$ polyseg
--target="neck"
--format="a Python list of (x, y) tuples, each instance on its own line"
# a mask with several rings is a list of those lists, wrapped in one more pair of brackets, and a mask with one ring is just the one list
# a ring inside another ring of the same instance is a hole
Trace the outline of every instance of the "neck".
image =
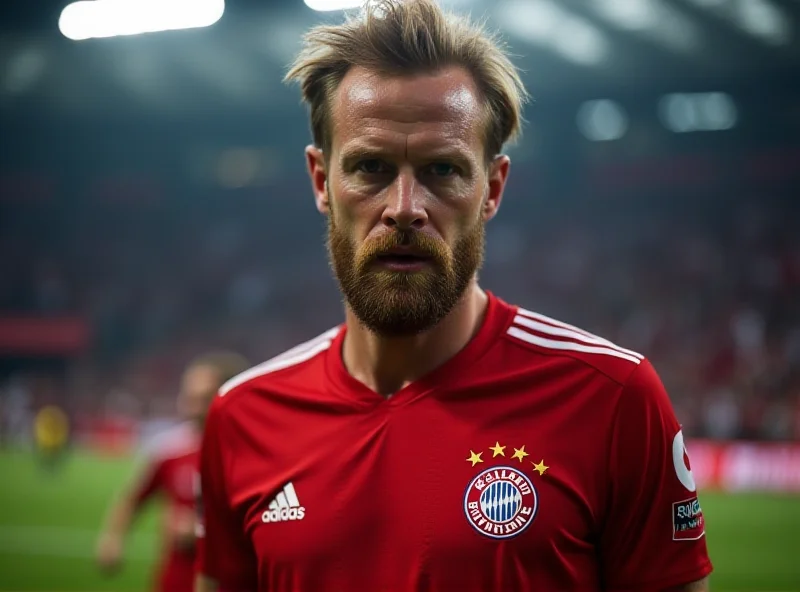
[(347, 332), (342, 349), (343, 362), (349, 373), (355, 378), (379, 394), (389, 396), (443, 364), (463, 349), (479, 330), (488, 304), (488, 297), (473, 280), (455, 308), (433, 328), (421, 334), (407, 337), (387, 338), (373, 333), (359, 322), (350, 308), (346, 309)]

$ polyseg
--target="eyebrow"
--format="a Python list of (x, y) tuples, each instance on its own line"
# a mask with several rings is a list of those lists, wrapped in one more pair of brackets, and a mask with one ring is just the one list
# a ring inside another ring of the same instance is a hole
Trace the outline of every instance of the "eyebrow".
[(364, 159), (377, 157), (383, 155), (387, 155), (389, 152), (384, 149), (366, 145), (359, 144), (343, 148), (339, 160), (343, 163), (347, 164)]
[[(343, 148), (339, 159), (342, 164), (351, 164), (363, 159), (388, 157), (393, 152), (384, 148), (365, 144), (358, 144)], [(420, 151), (420, 159), (432, 161), (441, 160), (449, 160), (465, 166), (472, 166), (473, 160), (467, 151), (450, 146), (444, 146)]]

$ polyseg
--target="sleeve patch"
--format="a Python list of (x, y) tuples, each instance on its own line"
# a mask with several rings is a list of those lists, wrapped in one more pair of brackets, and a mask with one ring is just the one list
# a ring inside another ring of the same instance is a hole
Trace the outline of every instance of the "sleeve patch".
[(687, 500), (673, 503), (672, 508), (673, 541), (692, 540), (697, 540), (704, 536), (705, 532), (705, 524), (703, 515), (698, 498), (694, 497)]

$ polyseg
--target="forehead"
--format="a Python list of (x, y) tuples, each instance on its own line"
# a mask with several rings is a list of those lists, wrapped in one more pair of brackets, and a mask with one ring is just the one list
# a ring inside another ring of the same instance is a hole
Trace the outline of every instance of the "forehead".
[(355, 68), (349, 71), (338, 88), (331, 106), (333, 141), (334, 151), (350, 144), (380, 143), (382, 148), (408, 150), (414, 148), (436, 147), (457, 142), (471, 149), (483, 144), (483, 112), (479, 94), (472, 76), (465, 69), (454, 67), (436, 73), (402, 76), (377, 74), (362, 68)]

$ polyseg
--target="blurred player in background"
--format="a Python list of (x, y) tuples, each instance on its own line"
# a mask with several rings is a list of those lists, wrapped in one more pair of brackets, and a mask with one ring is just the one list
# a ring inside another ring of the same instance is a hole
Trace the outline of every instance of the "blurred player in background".
[(34, 441), (39, 460), (44, 468), (52, 470), (60, 466), (66, 454), (66, 449), (69, 443), (70, 423), (67, 415), (58, 405), (46, 405), (37, 412), (34, 419)]
[(167, 503), (163, 527), (163, 557), (154, 589), (160, 592), (186, 592), (192, 590), (195, 543), (197, 462), (201, 435), (209, 403), (222, 383), (244, 370), (247, 366), (246, 360), (238, 354), (227, 352), (214, 352), (201, 356), (190, 363), (184, 373), (178, 400), (179, 413), (185, 421), (158, 438), (156, 444), (152, 446), (144, 470), (112, 506), (98, 540), (96, 560), (103, 571), (114, 571), (120, 566), (124, 553), (124, 540), (136, 516), (146, 502), (157, 495), (162, 496)]
[(347, 592), (488, 592), (578, 590), (706, 590), (711, 566), (705, 545), (703, 520), (679, 425), (656, 371), (643, 356), (571, 326), (509, 304), (478, 287), (477, 272), (482, 262), (485, 225), (498, 211), (511, 164), (501, 148), (518, 133), (525, 92), (516, 69), (495, 42), (465, 20), (446, 16), (432, 0), (370, 2), (358, 18), (313, 29), (287, 78), (298, 81), (310, 109), (314, 143), (305, 152), (317, 207), (328, 219), (328, 251), (346, 303), (345, 323), (225, 384), (210, 410), (201, 456), (204, 536), (198, 539), (198, 591)]

